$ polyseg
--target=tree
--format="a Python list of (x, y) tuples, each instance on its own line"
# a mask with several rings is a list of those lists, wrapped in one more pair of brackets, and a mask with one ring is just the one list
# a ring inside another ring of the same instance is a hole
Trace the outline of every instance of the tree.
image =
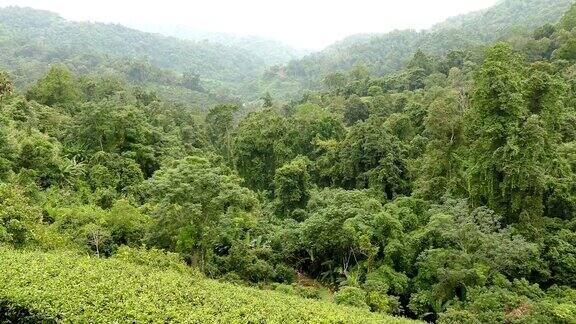
[(338, 93), (343, 90), (346, 85), (347, 81), (346, 77), (343, 73), (337, 72), (334, 73), (331, 73), (327, 75), (324, 79), (324, 84), (328, 89), (329, 90)]
[(88, 224), (84, 229), (86, 236), (87, 242), (90, 246), (94, 248), (97, 256), (100, 257), (100, 252), (103, 246), (111, 240), (111, 236), (109, 232), (100, 226), (96, 224)]
[(249, 188), (256, 190), (264, 190), (273, 191), (273, 179), (275, 170), (286, 162), (292, 155), (291, 149), (286, 137), (289, 127), (285, 119), (276, 112), (272, 110), (265, 110), (265, 111), (249, 114), (245, 119), (241, 121), (236, 130), (233, 140), (233, 151), (234, 163), (239, 173), (245, 180)]
[(12, 169), (16, 160), (17, 154), (17, 148), (10, 138), (12, 131), (9, 125), (9, 120), (0, 115), (0, 180), (4, 180)]
[(217, 153), (226, 158), (230, 162), (232, 158), (231, 154), (232, 136), (234, 115), (239, 109), (239, 107), (235, 105), (219, 105), (210, 109), (206, 116), (206, 120), (208, 137), (210, 141), (216, 150)]
[(12, 81), (10, 80), (8, 75), (6, 72), (0, 71), (0, 100), (4, 98), (5, 97), (12, 95), (14, 89)]
[(51, 186), (60, 184), (63, 179), (63, 175), (61, 167), (63, 161), (60, 155), (60, 147), (46, 136), (42, 134), (35, 134), (24, 139), (21, 144), (21, 148), (17, 160), (17, 170), (22, 173), (26, 173), (33, 178), (38, 185), (43, 188), (47, 188)]
[(268, 92), (266, 92), (262, 97), (261, 99), (263, 100), (263, 107), (265, 108), (269, 108), (273, 106), (273, 100), (271, 94)]
[(33, 228), (35, 224), (41, 221), (42, 217), (41, 211), (25, 194), (24, 190), (18, 186), (13, 184), (0, 184), (0, 242), (17, 246), (21, 246), (34, 238)]
[(301, 224), (301, 245), (310, 256), (310, 273), (323, 273), (324, 280), (333, 284), (344, 276), (348, 276), (349, 272), (361, 262), (366, 261), (370, 265), (380, 253), (393, 252), (393, 242), (400, 239), (402, 234), (402, 226), (396, 218), (383, 210), (378, 200), (370, 196), (367, 192), (358, 190), (350, 191), (339, 189), (324, 189), (320, 191), (315, 191), (311, 197), (307, 210), (310, 216)]
[(182, 84), (185, 88), (196, 91), (200, 92), (204, 92), (205, 90), (202, 86), (199, 74), (189, 71), (188, 71), (183, 74), (182, 79)]
[(435, 68), (433, 60), (419, 48), (410, 60), (407, 65), (407, 69), (422, 69), (423, 73), (427, 76), (434, 72)]
[(281, 215), (289, 216), (290, 212), (296, 209), (304, 209), (310, 197), (310, 188), (311, 190), (310, 176), (308, 172), (308, 165), (310, 162), (306, 158), (298, 157), (280, 168), (276, 170), (274, 180), (274, 191), (279, 211)]
[(65, 65), (59, 64), (51, 66), (47, 74), (32, 87), (27, 93), (27, 98), (49, 106), (54, 106), (58, 105), (63, 106), (76, 102), (79, 97), (79, 88), (70, 71)]
[(570, 8), (563, 16), (560, 21), (559, 26), (561, 28), (568, 31), (572, 31), (576, 26), (576, 4), (573, 4)]
[[(161, 247), (183, 253), (192, 263), (205, 269), (214, 253), (220, 235), (231, 235), (230, 239), (237, 238), (242, 234), (244, 229), (249, 228), (251, 223), (255, 221), (259, 210), (259, 204), (254, 193), (247, 189), (240, 186), (241, 180), (226, 167), (212, 162), (205, 158), (197, 156), (190, 156), (173, 164), (173, 166), (162, 169), (155, 173), (153, 177), (143, 184), (143, 189), (153, 209), (152, 213), (155, 219), (150, 235), (150, 242)], [(226, 246), (221, 246), (222, 252), (226, 252), (230, 247), (228, 242)]]
[(324, 141), (333, 140), (331, 139), (340, 140), (344, 138), (346, 130), (340, 118), (326, 109), (314, 104), (304, 104), (296, 107), (294, 115), (289, 118), (290, 126), (290, 132), (288, 136), (290, 140), (290, 145), (295, 153), (306, 156), (311, 159), (315, 159), (318, 155), (318, 143)]
[(524, 69), (518, 56), (514, 54), (508, 45), (498, 44), (487, 51), (485, 61), (477, 77), (471, 110), (467, 122), (468, 133), (472, 143), (470, 157), (470, 196), (477, 205), (486, 205), (504, 215), (507, 223), (517, 222), (521, 219), (528, 221), (541, 215), (543, 210), (543, 196), (545, 192), (547, 153), (546, 133), (541, 119), (536, 115), (529, 116), (529, 111), (525, 97), (526, 83), (524, 77)]
[(355, 125), (350, 131), (346, 139), (339, 144), (337, 172), (336, 176), (337, 182), (346, 188), (374, 188), (384, 200), (391, 199), (399, 195), (410, 193), (410, 186), (407, 176), (407, 168), (404, 159), (405, 154), (403, 145), (397, 137), (389, 133), (386, 128), (382, 127), (385, 123), (383, 118), (374, 117)]
[(354, 124), (360, 121), (366, 120), (369, 116), (370, 112), (369, 105), (363, 101), (361, 98), (356, 95), (352, 95), (351, 97), (346, 100), (344, 115), (344, 119), (349, 126)]
[(455, 91), (446, 91), (429, 105), (427, 115), (425, 119), (425, 129), (424, 133), (429, 139), (425, 152), (418, 160), (416, 165), (415, 196), (431, 200), (440, 201), (443, 196), (447, 194), (454, 197), (463, 196), (467, 194), (466, 176), (461, 156), (463, 155), (462, 146), (464, 139), (464, 113), (466, 108), (459, 100), (459, 93)]
[(151, 218), (147, 215), (143, 214), (139, 209), (131, 204), (127, 200), (123, 199), (115, 202), (109, 212), (108, 216), (105, 220), (105, 225), (108, 230), (113, 241), (119, 245), (125, 245), (137, 247), (141, 244), (145, 237), (151, 222)]

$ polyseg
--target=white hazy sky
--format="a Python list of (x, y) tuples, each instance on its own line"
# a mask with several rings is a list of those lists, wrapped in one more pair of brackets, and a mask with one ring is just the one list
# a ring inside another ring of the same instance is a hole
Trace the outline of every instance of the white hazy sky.
[(276, 39), (299, 48), (320, 49), (351, 34), (371, 32), (385, 32), (395, 29), (424, 29), (451, 16), (485, 8), (494, 4), (498, 0), (295, 0), (161, 0), (155, 1), (143, 0), (0, 0), (0, 7), (12, 5), (24, 6), (55, 11), (67, 19), (119, 23), (129, 26), (158, 25), (183, 25), (205, 31), (216, 32), (228, 32), (243, 35), (257, 35)]

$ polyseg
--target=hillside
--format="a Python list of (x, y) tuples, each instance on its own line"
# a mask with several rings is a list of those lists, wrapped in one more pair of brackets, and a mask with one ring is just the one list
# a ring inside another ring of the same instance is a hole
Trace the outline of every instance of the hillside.
[[(346, 50), (365, 43), (367, 50), (359, 52), (370, 64), (346, 67), (311, 65), (291, 76), (284, 66), (271, 67), (260, 80), (220, 81), (177, 70), (177, 64), (109, 54), (130, 52), (142, 44), (128, 39), (127, 48), (98, 52), (99, 45), (75, 36), (53, 36), (60, 26), (76, 24), (42, 11), (37, 21), (21, 17), (2, 30), (0, 64), (0, 323), (76, 322), (357, 323), (420, 320), (432, 323), (576, 323), (576, 2), (555, 23), (533, 28), (531, 20), (549, 20), (562, 1), (507, 1), (487, 10), (457, 19), (426, 32), (398, 31), (381, 36), (357, 35), (329, 48), (344, 62), (354, 62)], [(63, 41), (48, 48), (38, 39), (17, 34), (16, 30), (34, 30), (32, 34)], [(115, 26), (87, 24), (85, 36)], [(121, 41), (100, 40), (108, 48)], [(142, 37), (170, 39), (141, 32)], [(451, 45), (464, 47), (442, 52)], [(176, 45), (197, 43), (176, 40)], [(297, 98), (285, 95), (304, 91)]]
[(311, 51), (294, 48), (281, 42), (263, 37), (255, 36), (244, 36), (227, 33), (206, 32), (190, 28), (190, 27), (179, 25), (161, 25), (146, 24), (137, 26), (137, 29), (149, 32), (200, 42), (210, 42), (241, 49), (257, 57), (268, 65), (283, 64), (291, 60), (300, 59)]
[(492, 41), (496, 37), (504, 36), (509, 32), (508, 28), (517, 26), (529, 29), (535, 29), (545, 24), (557, 21), (568, 8), (573, 1), (569, 0), (557, 1), (535, 0), (501, 0), (496, 5), (488, 9), (466, 14), (451, 18), (432, 27), (431, 31), (436, 32), (444, 30), (457, 30), (465, 33), (472, 38), (476, 38), (480, 35), (486, 41)]
[(454, 49), (464, 49), (486, 44), (502, 39), (511, 33), (519, 33), (532, 30), (544, 24), (556, 22), (573, 2), (572, 0), (503, 0), (491, 8), (449, 19), (429, 30), (420, 32), (409, 30), (380, 34), (355, 35), (340, 41), (320, 52), (311, 54), (300, 60), (292, 61), (283, 69), (267, 73), (278, 73), (280, 82), (269, 90), (281, 92), (284, 85), (297, 82), (302, 88), (317, 87), (324, 76), (329, 73), (348, 70), (358, 64), (365, 64), (370, 71), (378, 75), (384, 75), (398, 70), (404, 66), (411, 55), (419, 49), (429, 54), (440, 55)]
[(18, 252), (0, 248), (0, 275), (3, 279), (0, 288), (0, 321), (13, 320), (11, 316), (18, 314), (17, 320), (44, 321), (56, 320), (67, 322), (178, 322), (268, 322), (289, 323), (304, 322), (327, 323), (345, 322), (350, 323), (418, 323), (409, 320), (371, 313), (365, 310), (339, 306), (330, 303), (304, 299), (275, 292), (242, 287), (206, 279), (198, 274), (192, 274), (172, 269), (159, 269), (155, 267), (134, 264), (115, 258), (105, 260), (65, 253)]
[(76, 74), (99, 73), (120, 75), (129, 81), (153, 86), (159, 91), (188, 102), (203, 104), (215, 101), (214, 96), (218, 93), (227, 93), (233, 96), (238, 94), (237, 88), (242, 84), (256, 78), (266, 67), (265, 53), (259, 56), (241, 48), (213, 42), (183, 40), (139, 31), (119, 25), (68, 21), (51, 12), (17, 7), (0, 8), (0, 68), (8, 70), (17, 86), (25, 87), (45, 73), (49, 65), (62, 62), (69, 66)]
[(118, 57), (147, 60), (157, 68), (168, 69), (179, 72), (194, 71), (204, 78), (223, 81), (239, 81), (256, 73), (263, 67), (264, 63), (243, 50), (215, 43), (195, 42), (176, 39), (155, 34), (151, 34), (127, 28), (120, 25), (67, 21), (55, 14), (49, 12), (17, 7), (11, 7), (0, 10), (0, 19), (4, 37), (13, 38), (15, 42), (27, 42), (31, 48), (26, 52), (33, 56), (46, 52), (52, 52), (54, 58), (64, 58), (57, 55), (63, 52), (73, 55), (84, 54), (103, 54)]

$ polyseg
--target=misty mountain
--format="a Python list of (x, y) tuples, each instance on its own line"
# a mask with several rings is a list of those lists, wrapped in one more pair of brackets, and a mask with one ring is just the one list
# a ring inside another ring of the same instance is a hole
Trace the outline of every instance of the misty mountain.
[[(121, 74), (131, 81), (143, 83), (151, 83), (175, 85), (183, 84), (189, 88), (229, 89), (242, 82), (246, 82), (257, 77), (271, 61), (277, 61), (278, 57), (269, 59), (263, 51), (258, 56), (246, 49), (211, 41), (198, 41), (184, 40), (140, 31), (115, 24), (109, 24), (68, 21), (56, 14), (46, 11), (15, 7), (0, 8), (0, 67), (9, 71), (18, 85), (26, 85), (44, 73), (50, 64), (62, 62), (70, 66), (74, 72), (81, 74), (99, 71)], [(185, 84), (198, 82), (198, 78), (203, 85)], [(182, 80), (187, 77), (192, 80)]]
[(241, 49), (248, 52), (264, 61), (266, 65), (272, 65), (286, 63), (292, 60), (299, 59), (312, 52), (304, 49), (298, 49), (275, 40), (263, 37), (238, 35), (230, 33), (209, 32), (196, 29), (181, 25), (166, 25), (144, 24), (137, 26), (137, 29), (149, 32), (200, 42), (210, 42)]
[(568, 8), (573, 0), (503, 0), (491, 8), (448, 19), (428, 30), (419, 32), (411, 30), (395, 31), (383, 34), (363, 34), (351, 36), (319, 52), (291, 62), (284, 67), (271, 69), (264, 75), (267, 80), (276, 79), (270, 88), (271, 91), (281, 92), (284, 84), (288, 84), (291, 89), (295, 89), (294, 83), (299, 83), (302, 88), (316, 87), (326, 74), (337, 71), (346, 71), (358, 64), (363, 64), (372, 72), (378, 75), (384, 75), (398, 70), (404, 66), (411, 55), (419, 49), (429, 54), (440, 55), (454, 49), (466, 49), (491, 43), (513, 34), (527, 33), (539, 26), (557, 21)]

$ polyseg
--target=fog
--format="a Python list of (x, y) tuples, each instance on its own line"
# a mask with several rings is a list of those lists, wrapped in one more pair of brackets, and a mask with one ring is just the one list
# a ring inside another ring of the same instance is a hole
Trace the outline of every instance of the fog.
[(424, 29), (451, 16), (485, 8), (494, 4), (498, 0), (407, 0), (399, 1), (383, 0), (325, 1), (296, 0), (286, 1), (262, 0), (242, 0), (179, 1), (175, 0), (153, 1), (114, 1), (110, 0), (90, 1), (66, 0), (0, 0), (0, 6), (17, 5), (49, 10), (56, 12), (68, 19), (118, 23), (137, 28), (156, 26), (183, 26), (209, 32), (224, 32), (245, 35), (262, 36), (275, 39), (296, 47), (310, 49), (320, 49), (348, 35), (358, 33), (385, 32), (395, 29)]

